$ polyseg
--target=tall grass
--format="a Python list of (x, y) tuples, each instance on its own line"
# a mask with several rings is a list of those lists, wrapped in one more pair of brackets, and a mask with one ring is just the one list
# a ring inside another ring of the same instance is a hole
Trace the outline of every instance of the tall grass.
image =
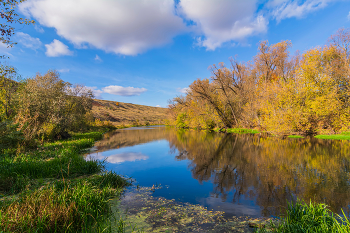
[(58, 180), (40, 189), (21, 193), (16, 199), (1, 208), (0, 213), (0, 223), (1, 229), (5, 232), (32, 232), (35, 228), (35, 232), (87, 232), (93, 229), (100, 229), (111, 213), (109, 205), (109, 199), (116, 196), (121, 192), (122, 188), (131, 183), (112, 172), (102, 174), (88, 179), (68, 180)]
[(130, 185), (130, 181), (112, 172), (105, 172), (105, 163), (98, 161), (86, 161), (81, 155), (85, 149), (93, 146), (94, 142), (102, 137), (102, 133), (98, 132), (75, 134), (70, 139), (47, 143), (35, 149), (25, 153), (9, 154), (0, 154), (0, 232), (107, 232), (111, 230), (109, 222), (111, 212), (109, 204), (109, 199), (119, 195), (124, 187)]
[(91, 132), (93, 133), (75, 134), (71, 139), (47, 143), (33, 150), (27, 152), (14, 155), (8, 155), (4, 154), (0, 155), (0, 191), (14, 193), (22, 191), (28, 183), (28, 180), (51, 178), (62, 178), (60, 177), (70, 178), (102, 172), (105, 168), (104, 162), (98, 161), (86, 161), (81, 155), (84, 149), (92, 147), (94, 145), (94, 141), (102, 137), (102, 133), (98, 132)]
[(259, 229), (257, 232), (275, 232), (294, 233), (319, 232), (325, 233), (342, 232), (340, 233), (350, 232), (350, 225), (349, 220), (343, 212), (343, 217), (333, 213), (329, 210), (325, 204), (318, 204), (311, 202), (308, 204), (299, 200), (295, 203), (289, 203), (285, 217), (283, 215), (279, 224), (271, 223), (271, 225), (266, 228)]

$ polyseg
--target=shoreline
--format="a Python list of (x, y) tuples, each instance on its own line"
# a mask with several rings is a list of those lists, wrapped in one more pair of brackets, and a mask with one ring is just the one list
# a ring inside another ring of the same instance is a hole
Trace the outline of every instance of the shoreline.
[[(260, 131), (256, 129), (238, 128), (215, 128), (211, 131), (225, 133), (246, 134), (262, 134), (260, 133), (268, 134), (270, 133), (265, 132), (260, 132)], [(350, 133), (349, 131), (345, 131), (338, 134), (320, 134), (313, 136), (312, 137), (320, 139), (331, 140), (350, 140)], [(305, 135), (297, 134), (292, 134), (290, 135), (281, 135), (280, 137), (294, 138), (297, 139), (303, 138), (307, 137)], [(186, 129), (183, 130), (201, 130), (201, 129), (193, 128), (190, 128)], [(277, 135), (270, 134), (269, 136), (273, 137)], [(169, 126), (172, 127), (176, 127), (174, 126)], [(202, 129), (204, 130), (206, 130), (207, 129)]]

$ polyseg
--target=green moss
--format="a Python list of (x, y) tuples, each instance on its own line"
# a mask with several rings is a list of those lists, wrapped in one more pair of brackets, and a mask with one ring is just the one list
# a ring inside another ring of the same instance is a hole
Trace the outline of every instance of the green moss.
[(288, 138), (305, 138), (303, 136), (297, 135), (289, 135)]

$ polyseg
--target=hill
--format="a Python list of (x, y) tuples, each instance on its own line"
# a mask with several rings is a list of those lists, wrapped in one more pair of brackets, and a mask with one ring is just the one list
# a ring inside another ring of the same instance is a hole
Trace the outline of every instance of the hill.
[(94, 99), (93, 104), (92, 112), (94, 117), (103, 121), (109, 121), (116, 125), (134, 125), (163, 124), (166, 117), (167, 108), (146, 106), (142, 105), (112, 101)]

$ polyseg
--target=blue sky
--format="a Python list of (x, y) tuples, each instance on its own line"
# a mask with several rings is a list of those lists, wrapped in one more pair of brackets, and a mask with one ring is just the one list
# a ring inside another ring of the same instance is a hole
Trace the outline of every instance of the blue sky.
[(298, 50), (302, 52), (311, 48), (324, 45), (329, 37), (342, 27), (346, 28), (350, 27), (350, 0), (272, 0), (268, 1), (256, 0), (101, 0), (28, 0), (17, 7), (20, 14), (37, 22), (34, 26), (16, 26), (16, 33), (12, 39), (19, 43), (10, 49), (0, 45), (0, 52), (8, 54), (10, 58), (7, 63), (16, 67), (23, 78), (32, 77), (38, 72), (44, 73), (51, 69), (59, 70), (62, 80), (72, 83), (83, 84), (93, 89), (98, 98), (145, 105), (166, 107), (169, 100), (179, 95), (197, 78), (210, 78), (208, 66), (222, 62), (229, 64), (229, 58), (238, 55), (238, 60), (245, 61), (251, 60), (256, 53), (259, 41), (268, 40), (270, 44), (289, 39), (293, 45), (291, 52)]

